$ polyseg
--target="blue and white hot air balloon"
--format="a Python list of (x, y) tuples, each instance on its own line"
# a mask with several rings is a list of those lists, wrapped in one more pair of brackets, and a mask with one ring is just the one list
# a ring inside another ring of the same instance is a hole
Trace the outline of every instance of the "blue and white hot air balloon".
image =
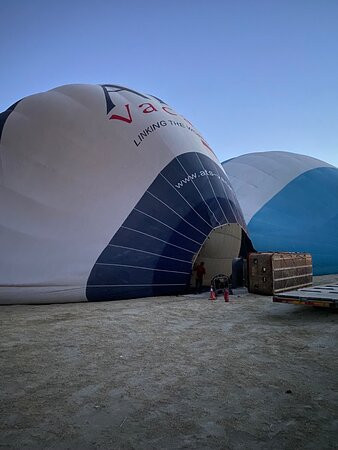
[(22, 99), (0, 115), (0, 231), (0, 303), (25, 303), (110, 300), (134, 297), (181, 293), (189, 286), (193, 262), (204, 259), (209, 279), (215, 273), (231, 271), (231, 259), (238, 255), (246, 240), (244, 219), (230, 184), (217, 158), (197, 130), (183, 117), (158, 98), (115, 85), (79, 85), (64, 86)]
[(317, 159), (308, 156), (286, 152), (273, 151), (246, 154), (226, 161), (222, 164), (229, 177), (232, 186), (242, 209), (252, 243), (257, 251), (275, 251), (308, 252), (312, 254), (314, 274), (321, 274), (338, 273), (338, 168)]

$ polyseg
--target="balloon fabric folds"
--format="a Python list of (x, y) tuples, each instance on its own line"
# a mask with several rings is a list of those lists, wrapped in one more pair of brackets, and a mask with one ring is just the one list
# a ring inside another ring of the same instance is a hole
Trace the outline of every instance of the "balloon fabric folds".
[(0, 273), (0, 303), (36, 303), (111, 300), (185, 292), (190, 283), (192, 266), (199, 252), (214, 230), (235, 224), (245, 231), (245, 221), (228, 179), (212, 150), (191, 123), (158, 98), (115, 85), (78, 85), (63, 86), (22, 99), (0, 115), (1, 268)]

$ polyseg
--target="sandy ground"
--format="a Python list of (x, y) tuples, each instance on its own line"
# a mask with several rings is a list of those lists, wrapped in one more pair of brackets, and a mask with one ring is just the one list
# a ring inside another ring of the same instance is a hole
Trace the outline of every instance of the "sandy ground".
[[(1, 363), (0, 448), (21, 449), (258, 449), (338, 449), (338, 314), (326, 310), (272, 303), (271, 298), (245, 294), (231, 297), (231, 303), (225, 304), (221, 299), (210, 303), (207, 293), (199, 296), (170, 297), (84, 304), (1, 307)], [(315, 282), (338, 281), (336, 277), (323, 277)]]

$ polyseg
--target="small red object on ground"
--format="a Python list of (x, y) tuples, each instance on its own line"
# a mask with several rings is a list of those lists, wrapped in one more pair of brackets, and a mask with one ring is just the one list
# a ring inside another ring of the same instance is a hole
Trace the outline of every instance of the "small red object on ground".
[(225, 302), (229, 302), (229, 290), (225, 288), (224, 291), (224, 300)]
[(212, 287), (210, 289), (210, 295), (209, 299), (213, 301), (214, 300), (216, 300), (216, 295)]

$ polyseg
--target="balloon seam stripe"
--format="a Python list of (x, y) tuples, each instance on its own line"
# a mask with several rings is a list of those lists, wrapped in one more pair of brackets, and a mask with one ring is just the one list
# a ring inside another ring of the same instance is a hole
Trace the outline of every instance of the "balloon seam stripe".
[(168, 228), (182, 236), (187, 239), (199, 245), (201, 245), (201, 242), (199, 242), (191, 238), (176, 230), (170, 226), (150, 215), (136, 208), (134, 208), (134, 211), (136, 211), (147, 216), (148, 217), (160, 223), (164, 226)]
[(191, 261), (188, 261), (180, 259), (162, 255), (154, 253), (139, 249), (113, 244), (108, 244), (108, 246), (118, 248), (140, 252), (156, 256), (163, 258), (169, 259), (186, 263), (191, 264)]
[(128, 265), (113, 263), (103, 263), (99, 262), (101, 263), (96, 263), (96, 265), (110, 266), (121, 267), (132, 268), (145, 270), (156, 271), (166, 272), (184, 274), (190, 274), (190, 272), (174, 271), (175, 270), (159, 269), (146, 267), (138, 266)]
[[(240, 223), (240, 220), (239, 222), (237, 214), (235, 214), (234, 210), (231, 203), (230, 199), (226, 192), (225, 187), (224, 189), (223, 183), (221, 183), (223, 190), (229, 204), (230, 208), (237, 223)], [(219, 174), (219, 169), (216, 163), (214, 162), (217, 171)], [(230, 185), (231, 187), (231, 184)]]
[(129, 227), (123, 226), (120, 227), (126, 230), (142, 234), (149, 237), (164, 243), (180, 249), (190, 253), (195, 254), (195, 252), (191, 250), (181, 247), (175, 244), (173, 244), (169, 242), (154, 236), (147, 233), (143, 232), (139, 230), (133, 229)]
[[(214, 197), (216, 200), (220, 208), (227, 223), (229, 223), (229, 221), (222, 207), (219, 202), (218, 198), (217, 198), (211, 182), (209, 177), (207, 176), (208, 181), (213, 193)], [(198, 155), (198, 153), (196, 153), (197, 158), (199, 161), (204, 171), (206, 171), (206, 170), (201, 160)]]
[(160, 202), (169, 209), (175, 214), (179, 217), (186, 223), (197, 231), (205, 237), (208, 236), (185, 219), (173, 209), (168, 205), (160, 199), (153, 194), (147, 190), (146, 193), (151, 195), (154, 198)]
[(152, 286), (186, 286), (186, 283), (182, 283), (178, 284), (173, 283), (171, 284), (121, 284), (123, 285), (115, 284), (117, 285), (112, 284), (96, 285), (92, 285), (88, 284), (88, 287), (93, 288), (112, 287), (138, 287), (147, 286), (145, 287)]
[[(197, 187), (193, 180), (191, 180), (192, 183), (195, 188), (199, 194), (201, 198), (206, 205), (209, 210), (214, 217), (216, 222), (220, 225), (221, 225), (217, 219), (215, 215), (211, 209), (210, 208), (206, 201)], [(189, 175), (188, 173), (182, 164), (179, 160), (177, 156), (176, 159), (179, 163), (182, 168), (186, 174), (188, 177)]]
[(213, 228), (212, 224), (211, 224), (204, 219), (195, 209), (187, 200), (169, 180), (161, 173), (160, 174), (171, 187), (176, 191), (189, 206), (211, 229)]

